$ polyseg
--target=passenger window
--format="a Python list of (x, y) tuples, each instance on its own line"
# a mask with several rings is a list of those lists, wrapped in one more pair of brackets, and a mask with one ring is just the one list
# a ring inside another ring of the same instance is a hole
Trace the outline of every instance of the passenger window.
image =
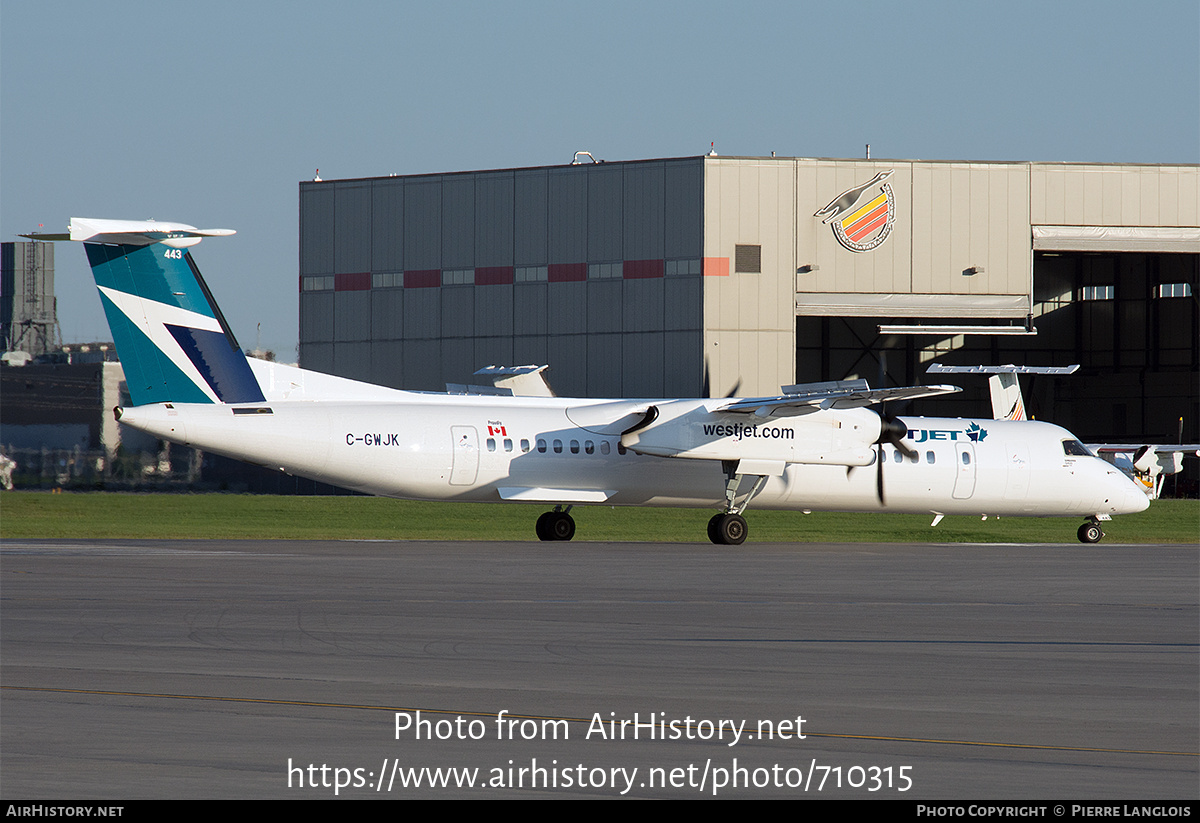
[(610, 445), (608, 441), (600, 441), (600, 451), (602, 455), (608, 455), (610, 452)]
[(935, 452), (931, 451), (926, 451), (926, 462), (931, 465), (935, 463)]
[(893, 459), (894, 463), (898, 464), (902, 463), (903, 455), (899, 450), (895, 450), (893, 454)]
[(561, 440), (555, 439), (553, 442), (553, 451), (557, 454), (561, 454), (563, 450), (563, 445)]
[(580, 450), (579, 441), (575, 440), (570, 440), (570, 450), (572, 454), (578, 454)]
[(586, 454), (593, 454), (595, 449), (594, 444), (592, 441), (589, 440), (584, 442), (584, 449)]
[(487, 450), (490, 452), (496, 452), (496, 440), (493, 438), (487, 438)]
[(617, 446), (618, 454), (622, 455), (626, 455), (627, 450), (622, 444), (618, 442)]
[[(527, 453), (531, 450), (530, 447), (530, 443), (528, 439), (521, 439), (520, 443), (521, 453)], [(544, 451), (544, 447), (540, 450)]]
[(961, 455), (963, 465), (970, 465), (971, 461), (971, 457), (969, 452), (964, 451)]
[(506, 438), (503, 442), (505, 452), (513, 452), (513, 441)]
[(547, 452), (547, 444), (544, 439), (538, 438), (537, 441), (537, 448), (538, 452), (543, 453)]

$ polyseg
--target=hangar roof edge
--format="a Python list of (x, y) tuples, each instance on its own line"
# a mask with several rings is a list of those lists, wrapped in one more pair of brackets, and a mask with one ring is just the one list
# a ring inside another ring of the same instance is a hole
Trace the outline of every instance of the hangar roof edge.
[(331, 178), (299, 181), (301, 186), (335, 182), (341, 183), (374, 181), (400, 178), (405, 179), (445, 177), (539, 171), (544, 170), (661, 163), (744, 161), (787, 163), (796, 161), (830, 163), (868, 163), (872, 164), (903, 163), (996, 166), (1031, 166), (1101, 167), (1111, 169), (1132, 168), (1177, 168), (1200, 169), (1200, 163), (1118, 163), (1083, 161), (979, 160), (958, 160), (874, 157), (870, 158), (779, 156), (698, 155), (677, 157), (603, 161), (595, 163), (572, 163), (436, 172), (379, 175), (351, 178)]

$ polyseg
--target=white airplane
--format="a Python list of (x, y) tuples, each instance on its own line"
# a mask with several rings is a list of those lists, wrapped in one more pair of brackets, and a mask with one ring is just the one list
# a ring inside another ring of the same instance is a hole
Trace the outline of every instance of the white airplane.
[[(1089, 451), (1125, 472), (1151, 500), (1159, 498), (1166, 476), (1180, 473), (1183, 468), (1182, 458), (1200, 456), (1200, 444), (1153, 444), (1131, 443), (1118, 444), (1099, 443), (1086, 445)], [(997, 420), (1026, 420), (1025, 406), (1017, 375), (1028, 374), (1071, 375), (1079, 369), (1079, 364), (1064, 367), (1006, 366), (948, 366), (934, 363), (929, 366), (926, 373), (935, 374), (968, 373), (973, 374), (988, 374), (993, 416)]]
[(1085, 516), (1079, 539), (1094, 543), (1103, 536), (1099, 523), (1114, 514), (1143, 511), (1149, 501), (1121, 472), (1093, 456), (1067, 431), (1051, 424), (940, 418), (896, 418), (867, 406), (958, 391), (949, 385), (871, 390), (863, 380), (786, 387), (780, 396), (761, 398), (618, 400), (425, 393), (396, 390), (245, 357), (187, 249), (207, 237), (233, 234), (175, 223), (73, 218), (69, 234), (35, 237), (83, 241), (124, 370), (133, 405), (114, 410), (122, 423), (166, 440), (375, 495), (427, 500), (512, 501), (554, 505), (537, 519), (536, 534), (542, 540), (570, 540), (576, 528), (569, 511), (576, 504), (718, 508), (707, 529), (713, 543), (740, 544), (747, 536), (745, 508), (930, 513), (936, 524), (944, 515)]

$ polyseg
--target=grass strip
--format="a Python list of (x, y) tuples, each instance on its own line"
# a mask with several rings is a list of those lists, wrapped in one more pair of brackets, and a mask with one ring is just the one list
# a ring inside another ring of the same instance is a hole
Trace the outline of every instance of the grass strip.
[[(225, 494), (116, 493), (108, 492), (62, 493), (15, 491), (0, 493), (0, 539), (54, 538), (61, 539), (383, 539), (406, 540), (534, 540), (534, 520), (550, 506), (400, 501), (383, 498), (334, 496), (317, 497)], [(756, 510), (751, 506), (746, 515), (750, 525), (749, 542), (893, 542), (1074, 543), (1082, 517), (1034, 518), (947, 516), (937, 528), (930, 528), (932, 515), (811, 513)], [(590, 506), (572, 509), (578, 528), (575, 541), (707, 542), (706, 525), (713, 509), (662, 509)], [(1200, 543), (1200, 500), (1158, 500), (1144, 513), (1117, 517), (1103, 525), (1108, 543)]]

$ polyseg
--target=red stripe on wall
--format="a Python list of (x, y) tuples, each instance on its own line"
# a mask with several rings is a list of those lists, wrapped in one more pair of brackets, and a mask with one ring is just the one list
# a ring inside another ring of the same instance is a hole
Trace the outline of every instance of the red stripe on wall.
[(728, 257), (705, 257), (703, 260), (703, 276), (729, 276), (730, 260)]
[(888, 210), (888, 204), (884, 203), (848, 226), (844, 226), (844, 230), (848, 237), (852, 239), (856, 239), (855, 234), (861, 235), (864, 226), (871, 225), (876, 225), (880, 216), (886, 217)]
[(664, 261), (660, 259), (652, 259), (650, 260), (628, 260), (623, 262), (623, 279), (631, 279), (660, 278), (664, 276)]
[(860, 226), (852, 233), (847, 233), (847, 237), (856, 242), (861, 238), (865, 236), (875, 229), (883, 225), (887, 222), (887, 214), (886, 211), (867, 224)]
[(514, 282), (514, 268), (510, 266), (509, 267), (500, 266), (496, 267), (477, 267), (475, 270), (475, 285), (488, 285), (511, 284)]
[(371, 286), (371, 275), (368, 271), (363, 273), (345, 273), (335, 274), (335, 278), (334, 285), (335, 291), (347, 291), (370, 290)]
[(439, 287), (441, 283), (441, 269), (433, 269), (431, 270), (410, 270), (404, 272), (404, 288), (424, 288)]
[(587, 265), (584, 263), (572, 263), (570, 264), (550, 264), (548, 267), (548, 282), (574, 282), (587, 280)]

